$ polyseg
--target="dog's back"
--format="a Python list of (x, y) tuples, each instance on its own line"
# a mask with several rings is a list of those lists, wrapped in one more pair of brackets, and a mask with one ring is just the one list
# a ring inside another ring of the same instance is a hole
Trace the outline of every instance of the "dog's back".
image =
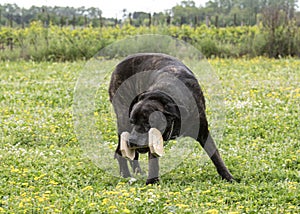
[[(173, 67), (175, 68), (182, 67), (181, 71), (176, 75), (190, 75), (194, 76), (190, 69), (177, 59), (171, 56), (165, 54), (155, 53), (143, 53), (131, 55), (126, 58), (117, 65), (116, 68), (112, 74), (109, 89), (110, 100), (111, 102), (116, 92), (122, 83), (132, 76), (138, 73), (145, 71), (158, 71), (164, 68), (169, 67)], [(176, 73), (176, 68), (172, 70)]]

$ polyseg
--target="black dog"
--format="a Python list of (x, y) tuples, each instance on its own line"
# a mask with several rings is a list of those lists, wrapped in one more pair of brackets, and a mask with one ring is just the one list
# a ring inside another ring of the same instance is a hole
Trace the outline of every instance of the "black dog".
[(148, 152), (149, 164), (149, 172), (146, 184), (155, 183), (159, 181), (159, 165), (158, 158), (151, 154), (148, 147), (148, 132), (150, 128), (156, 128), (161, 132), (164, 142), (180, 136), (188, 136), (193, 138), (199, 142), (211, 159), (222, 178), (231, 181), (234, 179), (226, 167), (218, 151), (214, 142), (209, 133), (205, 110), (205, 100), (201, 89), (193, 73), (181, 62), (176, 58), (163, 54), (138, 54), (130, 56), (118, 64), (112, 74), (109, 89), (110, 101), (112, 102), (117, 118), (119, 143), (115, 153), (115, 157), (118, 161), (122, 177), (131, 177), (126, 159), (122, 157), (120, 150), (120, 135), (126, 131), (130, 133), (128, 142), (128, 146), (136, 149), (135, 159), (130, 162), (134, 172), (138, 174), (141, 170), (138, 162), (139, 154)]

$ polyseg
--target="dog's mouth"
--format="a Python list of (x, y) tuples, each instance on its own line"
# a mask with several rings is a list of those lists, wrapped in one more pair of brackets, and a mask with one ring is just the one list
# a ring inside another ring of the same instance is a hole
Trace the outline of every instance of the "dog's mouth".
[(127, 144), (130, 149), (139, 149), (143, 150), (144, 149), (149, 148), (149, 144), (148, 142), (149, 140), (148, 133), (142, 133), (134, 132), (130, 134)]
[(135, 151), (139, 152), (140, 153), (145, 153), (150, 151), (154, 156), (161, 157), (163, 154), (163, 139), (161, 133), (158, 129), (152, 128), (146, 134), (142, 134), (138, 135), (142, 140), (143, 141), (138, 141), (137, 135), (129, 134), (128, 132), (123, 132), (121, 136), (121, 149), (122, 156), (130, 159), (133, 160), (135, 155)]
[[(127, 145), (129, 149), (137, 151), (139, 153), (145, 153), (149, 152), (151, 144), (150, 139), (149, 132), (141, 134), (140, 133), (130, 134), (127, 143)], [(160, 133), (157, 135), (161, 135)]]
[(158, 129), (154, 128), (152, 128), (146, 133), (136, 135), (136, 133), (129, 136), (127, 144), (129, 149), (134, 150), (140, 153), (146, 153), (150, 151), (154, 156), (162, 156), (163, 152), (163, 138), (161, 133)]
[(149, 147), (145, 148), (140, 148), (136, 149), (137, 152), (143, 154), (149, 152)]

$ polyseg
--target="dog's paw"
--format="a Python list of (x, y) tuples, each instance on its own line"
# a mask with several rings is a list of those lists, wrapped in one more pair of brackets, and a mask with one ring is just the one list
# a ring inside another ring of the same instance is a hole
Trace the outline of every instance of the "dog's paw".
[(239, 178), (233, 178), (228, 182), (235, 183), (241, 183), (241, 179)]
[(225, 172), (222, 176), (222, 179), (227, 180), (225, 181), (231, 182), (231, 183), (236, 181), (232, 175), (228, 172), (226, 174)]
[(147, 179), (146, 184), (146, 185), (153, 184), (159, 184), (159, 178), (157, 177), (149, 179)]

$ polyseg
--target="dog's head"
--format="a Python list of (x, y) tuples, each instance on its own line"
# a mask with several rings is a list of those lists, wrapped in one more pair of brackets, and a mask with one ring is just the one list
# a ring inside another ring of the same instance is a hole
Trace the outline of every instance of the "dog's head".
[(175, 132), (175, 123), (177, 126), (180, 121), (180, 112), (178, 107), (171, 98), (167, 95), (159, 91), (151, 91), (149, 92), (145, 92), (137, 96), (133, 101), (129, 109), (129, 114), (130, 122), (132, 126), (132, 130), (129, 139), (128, 146), (132, 148), (137, 148), (141, 152), (146, 152), (148, 147), (148, 132), (150, 128), (154, 128), (158, 129), (161, 133), (165, 141), (170, 139), (174, 136)]

